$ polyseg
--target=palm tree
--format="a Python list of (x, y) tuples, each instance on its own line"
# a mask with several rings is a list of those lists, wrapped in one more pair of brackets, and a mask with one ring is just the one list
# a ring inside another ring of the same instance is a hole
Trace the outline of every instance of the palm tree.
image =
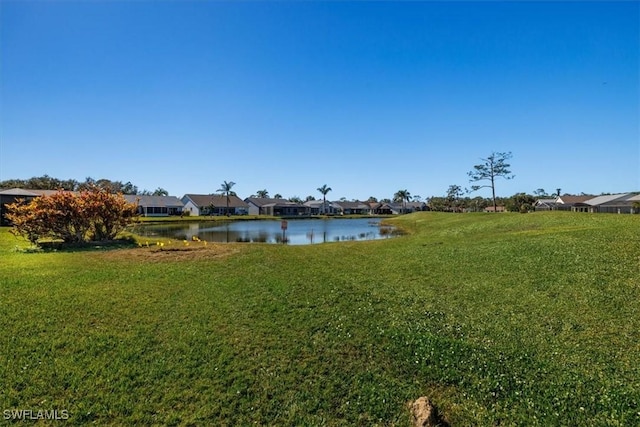
[(229, 200), (230, 195), (234, 194), (234, 193), (231, 189), (235, 184), (235, 182), (229, 181), (231, 182), (223, 181), (222, 187), (216, 191), (226, 195), (226, 213), (228, 217), (229, 215), (229, 206), (230, 198)]
[(280, 193), (276, 193), (274, 196), (275, 199), (282, 199), (282, 195)]
[(403, 206), (403, 213), (407, 212), (406, 211), (406, 202), (410, 201), (411, 200), (411, 196), (409, 191), (405, 189), (404, 190), (400, 190), (394, 194), (394, 200), (397, 201), (402, 202)]
[(317, 189), (323, 196), (323, 214), (327, 213), (326, 212), (326, 194), (330, 191), (332, 191), (332, 189), (325, 184), (321, 187), (317, 188)]
[(265, 189), (264, 189), (256, 192), (258, 198), (268, 198), (268, 191)]

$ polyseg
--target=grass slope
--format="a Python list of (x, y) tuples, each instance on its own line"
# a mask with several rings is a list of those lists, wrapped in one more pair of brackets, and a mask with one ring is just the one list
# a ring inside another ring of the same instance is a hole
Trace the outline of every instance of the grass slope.
[(244, 244), (212, 245), (175, 243), (175, 247), (25, 254), (11, 250), (18, 242), (4, 229), (0, 230), (0, 331), (0, 409), (69, 410), (71, 424), (139, 425), (409, 425), (408, 401), (428, 394), (451, 425), (640, 425), (640, 216), (557, 213), (515, 214), (460, 214), (417, 213), (393, 220), (411, 233), (397, 239), (304, 246)]

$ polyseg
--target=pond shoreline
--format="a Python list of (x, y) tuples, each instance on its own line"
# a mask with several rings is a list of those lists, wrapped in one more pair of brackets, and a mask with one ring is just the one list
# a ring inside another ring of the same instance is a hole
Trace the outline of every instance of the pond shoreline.
[(393, 218), (399, 215), (318, 215), (278, 216), (256, 215), (236, 215), (234, 216), (186, 216), (182, 217), (178, 216), (156, 217), (138, 217), (138, 223), (151, 224), (179, 223), (220, 221), (223, 222), (247, 221), (270, 220), (319, 220), (342, 219), (366, 219), (364, 218), (378, 219)]
[(268, 243), (313, 244), (338, 241), (373, 240), (397, 236), (396, 227), (386, 223), (384, 217), (362, 216), (337, 216), (335, 217), (323, 217), (263, 218), (256, 220), (251, 217), (239, 217), (246, 220), (238, 220), (238, 217), (218, 217), (212, 220), (149, 221), (139, 222), (128, 230), (135, 234), (150, 239), (165, 238), (184, 241), (204, 241), (222, 243), (242, 242), (249, 243)]

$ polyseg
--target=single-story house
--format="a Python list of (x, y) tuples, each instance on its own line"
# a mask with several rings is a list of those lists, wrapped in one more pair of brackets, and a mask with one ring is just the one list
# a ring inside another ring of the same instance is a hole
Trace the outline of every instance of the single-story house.
[(483, 211), (486, 212), (504, 212), (506, 211), (505, 206), (501, 206), (499, 205), (494, 208), (494, 206), (492, 205), (490, 206), (485, 207)]
[(15, 203), (16, 201), (21, 200), (28, 202), (39, 196), (45, 196), (54, 194), (58, 192), (58, 190), (38, 190), (32, 189), (12, 188), (8, 189), (0, 190), (0, 225), (9, 225), (9, 224), (5, 217), (7, 210), (6, 205)]
[(426, 202), (406, 202), (404, 208), (407, 213), (422, 211), (426, 211), (429, 210), (428, 206)]
[(405, 202), (407, 203), (393, 202), (389, 203), (385, 202), (373, 202), (369, 204), (370, 206), (370, 210), (372, 214), (381, 215), (398, 215), (404, 213), (410, 213), (420, 211), (426, 211), (430, 210), (429, 206), (424, 202)]
[(640, 214), (640, 194), (635, 194), (625, 200), (625, 203), (629, 203), (631, 204), (631, 208), (630, 213), (635, 214)]
[(338, 201), (332, 203), (337, 209), (338, 213), (342, 215), (357, 215), (370, 214), (371, 208), (369, 205), (363, 202), (356, 201), (352, 202), (348, 201)]
[(399, 212), (394, 212), (394, 207), (390, 206), (392, 205), (388, 203), (371, 202), (370, 204), (373, 214), (380, 215), (390, 215), (396, 213), (396, 214)]
[(386, 207), (390, 212), (392, 214), (403, 214), (429, 210), (428, 205), (424, 202), (404, 202), (406, 203), (398, 202), (386, 203)]
[(334, 203), (329, 201), (323, 202), (323, 200), (311, 200), (304, 203), (304, 205), (308, 207), (310, 215), (320, 215), (324, 214), (329, 215), (334, 215), (338, 213), (338, 207)]
[(408, 207), (406, 210), (403, 204), (399, 202), (390, 202), (392, 203), (387, 203), (387, 205), (391, 212), (391, 214), (397, 215), (409, 212)]
[(640, 208), (634, 206), (634, 202), (640, 202), (640, 194), (636, 193), (621, 193), (596, 196), (583, 195), (579, 196), (565, 195), (552, 199), (541, 199), (536, 202), (535, 211), (552, 210), (563, 210), (577, 212), (600, 213), (640, 213)]
[(620, 194), (604, 195), (595, 197), (584, 202), (590, 206), (588, 212), (595, 213), (597, 212), (602, 213), (634, 213), (639, 210), (635, 208), (633, 202), (639, 200), (637, 194), (627, 193)]
[(588, 212), (589, 206), (586, 202), (595, 196), (584, 195), (580, 196), (564, 195), (556, 198), (556, 204), (557, 210), (569, 211), (580, 212)]
[(184, 205), (182, 212), (189, 212), (189, 215), (199, 216), (214, 215), (247, 215), (249, 208), (248, 204), (235, 195), (230, 195), (227, 202), (227, 196), (216, 194), (207, 195), (191, 194), (185, 194), (181, 200)]
[(534, 206), (534, 210), (537, 211), (547, 211), (556, 210), (557, 208), (557, 198), (549, 198), (545, 199), (539, 199), (535, 202)]
[(145, 216), (160, 216), (181, 215), (184, 204), (181, 200), (174, 196), (133, 195), (123, 195), (127, 202), (136, 204), (138, 207), (138, 214)]
[(252, 215), (290, 216), (309, 215), (310, 211), (309, 207), (301, 204), (284, 199), (265, 198), (249, 197), (244, 200), (248, 207), (248, 213)]

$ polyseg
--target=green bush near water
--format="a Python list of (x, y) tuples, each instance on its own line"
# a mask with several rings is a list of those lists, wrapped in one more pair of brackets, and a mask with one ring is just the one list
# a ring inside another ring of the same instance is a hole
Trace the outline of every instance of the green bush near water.
[(427, 394), (451, 425), (621, 425), (640, 425), (640, 217), (629, 215), (555, 213), (469, 214), (417, 213), (392, 220), (410, 234), (389, 240), (303, 246), (231, 244), (208, 256), (180, 257), (146, 248), (47, 253), (22, 253), (12, 248), (27, 246), (0, 228), (0, 328), (4, 339), (0, 351), (0, 409), (69, 410), (71, 425), (204, 425), (410, 425), (407, 402)]

